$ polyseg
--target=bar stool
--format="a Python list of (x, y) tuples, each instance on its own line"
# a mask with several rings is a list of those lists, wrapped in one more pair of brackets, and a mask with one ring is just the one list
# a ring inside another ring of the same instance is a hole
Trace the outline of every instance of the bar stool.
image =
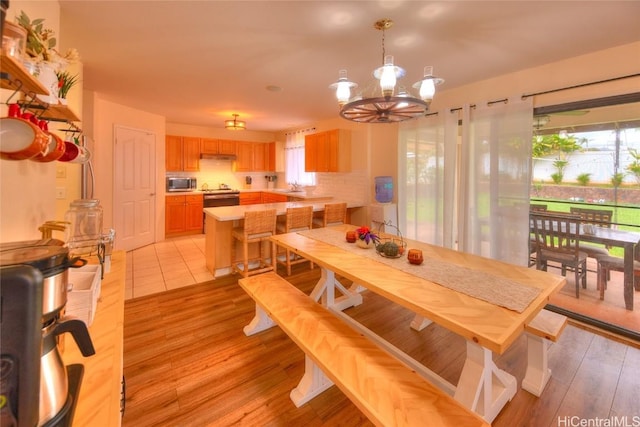
[(313, 218), (313, 228), (319, 228), (342, 224), (346, 224), (347, 220), (347, 203), (328, 203), (330, 204), (325, 204), (322, 218)]
[[(277, 233), (287, 233), (313, 229), (312, 228), (313, 214), (313, 206), (305, 206), (301, 207), (287, 208), (284, 223), (280, 222), (277, 223)], [(310, 269), (314, 268), (313, 262), (310, 261), (294, 253), (292, 258), (291, 250), (287, 249), (285, 251), (285, 257), (282, 261), (276, 257), (277, 262), (286, 266), (287, 272), (287, 276), (291, 276), (291, 265), (297, 264), (308, 261), (310, 262)]]
[[(272, 263), (267, 264), (263, 256), (262, 245), (263, 240), (269, 242), (269, 238), (275, 234), (276, 230), (276, 210), (273, 209), (258, 211), (249, 211), (245, 212), (243, 227), (237, 227), (232, 229), (231, 257), (232, 273), (240, 273), (243, 277), (274, 270), (274, 265), (273, 261), (276, 254), (275, 242), (271, 242), (271, 255)], [(249, 243), (258, 243), (259, 249), (259, 267), (249, 271)], [(242, 242), (243, 246), (243, 269), (240, 270), (235, 259), (236, 251), (236, 241)]]

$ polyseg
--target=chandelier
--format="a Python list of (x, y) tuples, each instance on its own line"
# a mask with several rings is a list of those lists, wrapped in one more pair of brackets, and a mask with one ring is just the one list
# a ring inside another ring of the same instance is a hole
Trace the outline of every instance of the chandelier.
[(396, 87), (397, 81), (405, 75), (405, 70), (393, 64), (393, 55), (386, 55), (384, 42), (385, 31), (393, 26), (393, 21), (389, 19), (382, 19), (374, 22), (374, 28), (382, 31), (382, 66), (373, 71), (373, 75), (379, 82), (376, 88), (368, 88), (352, 96), (352, 90), (358, 87), (357, 83), (347, 80), (347, 70), (340, 70), (338, 81), (330, 85), (330, 89), (335, 89), (342, 117), (351, 121), (369, 123), (386, 123), (399, 122), (423, 116), (426, 114), (435, 92), (435, 87), (445, 81), (433, 76), (433, 66), (424, 67), (424, 77), (411, 86), (419, 92), (417, 96), (411, 94), (407, 88), (403, 86)]
[(234, 118), (231, 120), (225, 120), (225, 128), (229, 130), (245, 130), (246, 128), (246, 122), (238, 120), (237, 121), (237, 117), (240, 115), (238, 114), (232, 114)]

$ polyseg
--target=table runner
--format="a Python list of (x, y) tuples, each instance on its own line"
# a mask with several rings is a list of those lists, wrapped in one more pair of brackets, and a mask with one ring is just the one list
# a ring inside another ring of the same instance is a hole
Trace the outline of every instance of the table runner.
[(522, 313), (526, 308), (540, 293), (539, 289), (510, 280), (441, 260), (425, 257), (422, 265), (414, 265), (409, 263), (405, 255), (399, 258), (386, 258), (379, 255), (375, 249), (363, 249), (345, 241), (345, 233), (341, 230), (334, 230), (329, 227), (303, 231), (297, 232), (299, 234), (361, 255), (445, 287), (505, 308)]

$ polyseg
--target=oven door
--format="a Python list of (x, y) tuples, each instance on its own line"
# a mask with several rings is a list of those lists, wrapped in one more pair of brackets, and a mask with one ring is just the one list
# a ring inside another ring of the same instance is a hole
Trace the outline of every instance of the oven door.
[(203, 204), (204, 202), (204, 208), (208, 208), (224, 206), (235, 206), (239, 205), (239, 194), (222, 194), (220, 195), (204, 195)]

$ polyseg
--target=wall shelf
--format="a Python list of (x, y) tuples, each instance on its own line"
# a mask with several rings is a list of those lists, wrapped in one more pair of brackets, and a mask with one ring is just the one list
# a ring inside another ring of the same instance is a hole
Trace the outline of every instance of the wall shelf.
[(2, 53), (0, 57), (0, 72), (2, 76), (0, 83), (0, 88), (21, 92), (27, 95), (33, 101), (18, 101), (21, 107), (31, 110), (44, 110), (39, 114), (35, 114), (40, 118), (44, 120), (63, 122), (69, 122), (80, 121), (79, 117), (65, 105), (61, 104), (49, 104), (38, 100), (34, 95), (49, 95), (48, 90), (17, 61), (12, 57)]

